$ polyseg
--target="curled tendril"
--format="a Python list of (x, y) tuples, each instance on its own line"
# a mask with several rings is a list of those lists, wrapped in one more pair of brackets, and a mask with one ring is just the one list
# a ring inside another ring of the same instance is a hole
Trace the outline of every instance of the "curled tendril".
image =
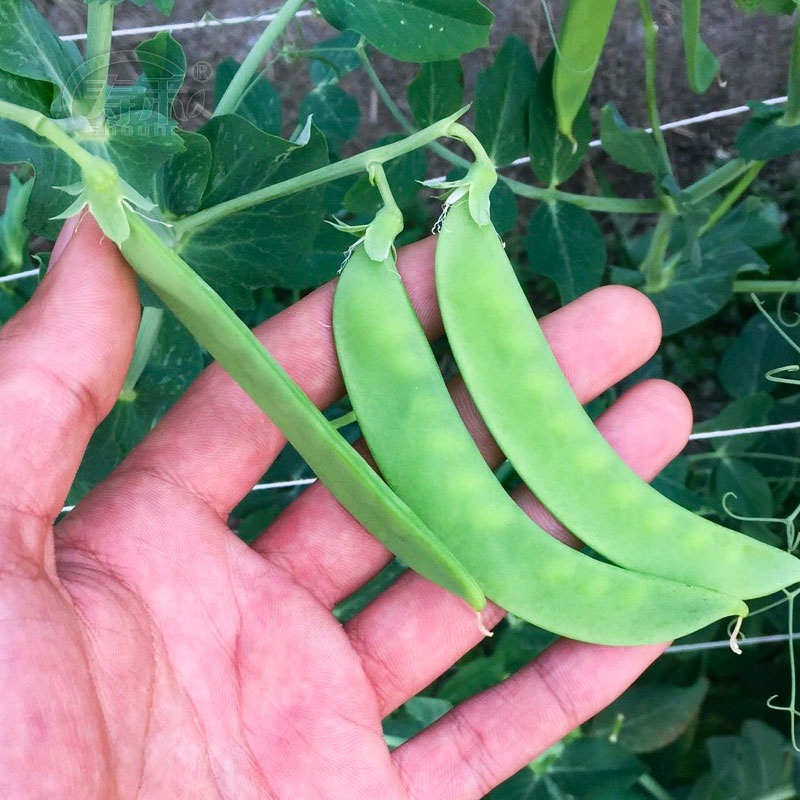
[(800, 385), (800, 378), (792, 378), (782, 377), (782, 373), (799, 372), (800, 370), (800, 365), (786, 365), (786, 366), (775, 368), (768, 371), (765, 375), (766, 379), (772, 382), (793, 385)]
[[(780, 295), (777, 305), (777, 317), (781, 324), (788, 328), (791, 328), (800, 326), (800, 312), (794, 311), (789, 312), (792, 316), (785, 316), (783, 305), (790, 293), (787, 291)], [(800, 279), (795, 283), (800, 287)]]

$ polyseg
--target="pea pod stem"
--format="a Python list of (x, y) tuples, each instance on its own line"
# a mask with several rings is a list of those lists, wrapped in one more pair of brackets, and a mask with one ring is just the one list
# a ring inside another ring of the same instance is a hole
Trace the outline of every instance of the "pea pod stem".
[(284, 32), (299, 10), (305, 4), (306, 0), (287, 0), (267, 26), (242, 63), (228, 86), (214, 111), (213, 116), (217, 116), (234, 113), (248, 90), (251, 83), (259, 68), (269, 51)]
[(123, 254), (136, 272), (210, 354), (232, 377), (282, 432), (330, 491), (355, 518), (412, 568), (461, 597), (479, 610), (486, 603), (483, 593), (458, 560), (390, 489), (334, 427), (247, 327), (213, 290), (174, 252), (158, 236), (140, 216), (128, 209), (130, 236), (121, 246)]
[(368, 170), (370, 164), (383, 164), (407, 153), (424, 146), (438, 138), (445, 136), (452, 123), (462, 116), (465, 108), (399, 141), (380, 146), (334, 163), (241, 196), (175, 221), (173, 228), (178, 240), (190, 233), (220, 221), (231, 215), (261, 204), (332, 181)]

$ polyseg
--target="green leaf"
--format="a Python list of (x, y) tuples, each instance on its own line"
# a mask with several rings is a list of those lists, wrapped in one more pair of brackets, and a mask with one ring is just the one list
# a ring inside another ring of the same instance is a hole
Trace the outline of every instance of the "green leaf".
[(475, 88), (475, 133), (496, 166), (508, 165), (527, 150), (530, 102), (537, 74), (536, 66), (529, 47), (525, 42), (514, 36), (508, 36), (489, 67), (477, 74)]
[(390, 747), (397, 747), (438, 719), (452, 708), (451, 704), (444, 700), (433, 697), (417, 696), (408, 701), (399, 709), (385, 719), (383, 725), (384, 735)]
[[(252, 123), (256, 127), (268, 133), (279, 135), (282, 127), (282, 101), (280, 95), (262, 75), (258, 75), (249, 85), (247, 90), (236, 107), (235, 113)], [(240, 66), (236, 60), (230, 57), (222, 60), (217, 68), (215, 91), (215, 103), (218, 104), (224, 93)]]
[(304, 97), (300, 104), (298, 115), (301, 119), (312, 118), (315, 125), (324, 135), (332, 152), (337, 154), (341, 147), (356, 135), (360, 122), (360, 109), (358, 101), (336, 84), (323, 84), (316, 87)]
[(426, 127), (443, 118), (457, 111), (463, 106), (464, 86), (464, 77), (461, 65), (457, 60), (431, 62), (422, 64), (416, 75), (407, 88), (407, 97), (412, 114), (419, 127)]
[(701, 242), (701, 252), (694, 258), (687, 257), (678, 263), (665, 286), (656, 290), (648, 290), (648, 295), (660, 312), (664, 336), (689, 327), (716, 314), (732, 297), (734, 280), (739, 273), (746, 271), (768, 272), (768, 266), (754, 250), (739, 240), (719, 241), (713, 239), (706, 243)]
[(740, 397), (762, 392), (773, 392), (778, 385), (764, 377), (768, 371), (792, 363), (796, 360), (796, 352), (778, 333), (761, 314), (755, 314), (743, 327), (736, 338), (729, 343), (720, 363), (719, 376), (723, 387), (731, 397)]
[[(179, 253), (235, 308), (246, 308), (252, 305), (252, 290), (259, 287), (278, 286), (295, 289), (309, 288), (304, 275), (296, 266), (303, 263), (315, 239), (321, 223), (323, 188), (316, 188), (247, 209), (187, 234), (180, 243)], [(225, 115), (211, 120), (200, 132), (209, 140), (212, 153), (209, 182), (202, 203), (204, 209), (328, 164), (328, 152), (324, 136), (312, 126), (309, 142), (302, 145), (260, 131), (247, 121), (235, 115)]]
[(34, 185), (33, 180), (21, 181), (13, 172), (10, 177), (6, 201), (5, 211), (0, 218), (0, 274), (5, 275), (21, 271), (29, 265), (28, 244), (30, 233), (24, 223), (31, 194)]
[(12, 122), (0, 120), (0, 163), (16, 164), (27, 163), (35, 169), (35, 176), (25, 224), (32, 232), (46, 239), (55, 239), (61, 227), (61, 222), (53, 219), (71, 205), (72, 199), (66, 194), (51, 188), (74, 185), (80, 178), (80, 170), (74, 162), (55, 146), (22, 126)]
[(590, 726), (590, 736), (600, 738), (607, 738), (616, 732), (618, 744), (633, 753), (649, 753), (665, 747), (679, 738), (696, 719), (709, 688), (708, 679), (701, 678), (694, 684), (686, 688), (665, 684), (636, 684), (625, 692), (622, 696), (594, 718)]
[(734, 0), (736, 6), (747, 14), (764, 13), (769, 15), (778, 14), (793, 14), (797, 9), (797, 4), (795, 0)]
[(320, 12), (333, 26), (343, 30), (349, 28), (361, 34), (377, 49), (401, 61), (415, 62), (444, 61), (457, 58), (461, 55), (487, 45), (493, 18), (492, 12), (476, 0), (378, 0), (368, 3), (357, 3), (350, 0), (318, 0), (317, 5)]
[(29, 0), (4, 0), (0, 5), (0, 69), (24, 77), (45, 81), (62, 89), (75, 80), (75, 74), (82, 71), (82, 60), (75, 43), (62, 41)]
[(688, 800), (753, 800), (757, 798), (780, 797), (790, 797), (792, 766), (786, 741), (783, 736), (760, 720), (748, 720), (743, 724), (740, 736), (713, 736), (706, 742), (712, 770), (694, 787)]
[(154, 111), (141, 109), (108, 119), (108, 138), (102, 145), (88, 148), (115, 164), (122, 178), (147, 198), (152, 198), (156, 190), (156, 175), (162, 163), (174, 155), (183, 151), (184, 141), (177, 132), (175, 123)]
[(719, 73), (720, 65), (716, 58), (701, 38), (701, 0), (682, 0), (682, 23), (684, 47), (689, 84), (693, 91), (702, 93), (706, 91)]
[(131, 401), (118, 401), (93, 435), (68, 499), (69, 504), (74, 504), (90, 489), (106, 477), (143, 438), (181, 395), (200, 372), (203, 366), (202, 352), (196, 342), (168, 312), (164, 318), (155, 348), (135, 388), (135, 399)]
[(34, 79), (16, 75), (8, 72), (0, 71), (0, 99), (18, 105), (38, 111), (48, 116), (53, 99), (54, 90), (52, 84)]
[(529, 148), (532, 170), (541, 180), (550, 186), (555, 186), (567, 180), (579, 167), (588, 151), (591, 132), (591, 122), (588, 105), (583, 105), (573, 124), (572, 132), (574, 141), (570, 140), (558, 131), (555, 103), (553, 96), (552, 80), (555, 55), (552, 52), (543, 65), (535, 82), (530, 111), (529, 124), (530, 137)]
[(658, 147), (651, 133), (643, 129), (633, 129), (629, 127), (613, 103), (609, 103), (603, 107), (601, 114), (601, 140), (603, 148), (614, 161), (627, 168), (639, 172), (651, 174), (658, 177), (664, 172)]
[(779, 124), (783, 113), (783, 107), (756, 103), (747, 103), (751, 111), (751, 117), (741, 128), (736, 139), (736, 144), (742, 157), (749, 160), (771, 160), (800, 150), (800, 126), (788, 126)]
[(201, 134), (186, 132), (180, 132), (184, 147), (183, 151), (175, 154), (162, 164), (156, 179), (156, 196), (161, 209), (176, 217), (191, 215), (199, 210), (210, 178), (211, 162), (211, 146), (209, 140)]
[[(171, 12), (175, 3), (175, 0), (100, 0), (100, 2), (111, 2), (115, 5), (118, 5), (123, 2), (130, 1), (135, 5), (141, 7), (151, 5), (161, 12), (165, 15), (169, 15)], [(92, 2), (95, 0), (85, 0), (86, 3)]]
[(606, 797), (614, 797), (634, 784), (646, 771), (643, 765), (636, 758), (621, 747), (605, 740), (586, 738), (581, 738), (573, 741), (566, 747), (562, 755), (551, 767), (547, 776), (569, 794), (580, 795), (601, 789), (606, 792)]
[(555, 281), (562, 302), (567, 303), (599, 285), (602, 279), (606, 261), (606, 243), (591, 213), (572, 205), (558, 202), (541, 203), (530, 219), (526, 239), (529, 268), (536, 274), (548, 276)]
[(361, 60), (358, 50), (362, 37), (358, 32), (351, 30), (346, 30), (337, 36), (315, 44), (308, 56), (310, 60), (309, 70), (312, 82), (317, 85), (338, 82), (345, 74), (361, 68)]
[(161, 32), (154, 37), (139, 44), (136, 49), (137, 57), (146, 81), (147, 98), (152, 109), (165, 117), (170, 117), (173, 104), (184, 82), (186, 73), (186, 57), (183, 49), (169, 32)]

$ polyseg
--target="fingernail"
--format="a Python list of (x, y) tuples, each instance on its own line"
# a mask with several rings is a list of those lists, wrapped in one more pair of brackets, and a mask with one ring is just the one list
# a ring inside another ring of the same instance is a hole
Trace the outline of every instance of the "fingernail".
[(80, 212), (66, 221), (63, 226), (55, 243), (49, 261), (48, 270), (53, 267), (63, 254), (74, 234), (83, 216), (83, 212)]

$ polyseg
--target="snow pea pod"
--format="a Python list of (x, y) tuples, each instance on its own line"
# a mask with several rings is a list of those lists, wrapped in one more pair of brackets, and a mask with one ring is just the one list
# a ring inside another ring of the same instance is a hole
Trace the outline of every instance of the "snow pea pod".
[(165, 245), (141, 217), (127, 210), (130, 237), (122, 243), (121, 250), (133, 268), (202, 345), (241, 386), (278, 427), (325, 485), (350, 513), (375, 536), (416, 571), (461, 597), (479, 611), (485, 604), (485, 597), (476, 582), (457, 559), (426, 527), (415, 513), (395, 495), (366, 462), (337, 431), (245, 325), (213, 290), (176, 254)]
[(450, 209), (441, 227), (436, 253), (436, 283), (445, 329), (460, 372), (486, 425), (520, 476), (549, 511), (584, 542), (611, 561), (623, 567), (747, 599), (767, 595), (800, 581), (800, 558), (698, 516), (667, 499), (639, 477), (622, 460), (600, 434), (572, 392), (551, 351), (494, 228), (475, 224), (466, 205), (460, 202)]
[(559, 33), (556, 63), (553, 76), (553, 87), (558, 127), (562, 134), (571, 139), (573, 122), (589, 91), (608, 32), (615, 9), (618, 0), (569, 0)]
[(747, 605), (731, 596), (621, 569), (574, 550), (540, 529), (509, 496), (483, 458), (455, 408), (430, 347), (406, 293), (391, 256), (382, 261), (371, 260), (363, 245), (358, 245), (345, 266), (336, 289), (333, 311), (334, 336), (348, 394), (369, 448), (389, 484), (458, 557), (492, 600), (524, 619), (560, 635), (595, 643), (626, 645), (665, 641), (689, 633), (727, 615), (746, 615)]

